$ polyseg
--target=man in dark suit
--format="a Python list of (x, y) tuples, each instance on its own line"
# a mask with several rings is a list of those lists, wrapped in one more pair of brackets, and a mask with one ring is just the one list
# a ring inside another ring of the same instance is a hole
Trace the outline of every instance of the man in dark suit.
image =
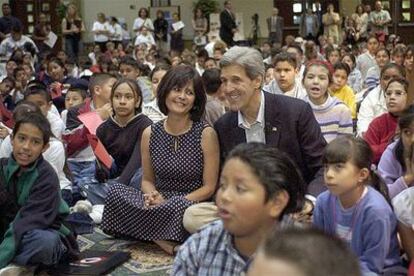
[(272, 16), (266, 19), (268, 28), (269, 36), (269, 42), (270, 42), (272, 46), (276, 43), (280, 45), (281, 45), (283, 41), (283, 36), (284, 20), (281, 16), (277, 15), (279, 14), (279, 10), (277, 8), (273, 8)]
[[(297, 165), (308, 185), (308, 193), (315, 197), (325, 189), (323, 183), (322, 156), (326, 143), (310, 106), (301, 100), (281, 95), (273, 95), (261, 91), (265, 70), (261, 54), (252, 48), (234, 46), (225, 53), (220, 62), (222, 87), (231, 111), (222, 116), (214, 125), (219, 138), (221, 162), (223, 162), (231, 150), (238, 144), (248, 142), (260, 142), (272, 145), (288, 154)], [(194, 231), (202, 225), (215, 219), (216, 205), (206, 203), (202, 203), (190, 207), (185, 213), (183, 223), (187, 230)]]
[(232, 6), (230, 1), (225, 1), (224, 4), (224, 9), (220, 14), (220, 36), (222, 40), (226, 43), (228, 47), (232, 47), (235, 43), (233, 39), (234, 34), (237, 30), (237, 27), (234, 14), (232, 11)]

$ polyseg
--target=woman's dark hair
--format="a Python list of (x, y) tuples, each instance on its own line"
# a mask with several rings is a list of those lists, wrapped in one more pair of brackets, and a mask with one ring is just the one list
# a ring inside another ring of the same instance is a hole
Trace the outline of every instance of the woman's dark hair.
[(168, 71), (159, 84), (157, 93), (158, 103), (160, 110), (163, 114), (168, 115), (168, 109), (166, 105), (166, 99), (169, 93), (175, 88), (183, 88), (189, 81), (193, 82), (195, 96), (195, 100), (192, 108), (190, 111), (191, 119), (194, 121), (199, 121), (205, 110), (206, 98), (204, 87), (201, 78), (197, 72), (192, 66), (186, 65), (178, 65)]
[(202, 18), (206, 18), (205, 17), (203, 10), (199, 7), (196, 7), (193, 12), (193, 19), (196, 20), (197, 18), (197, 12), (199, 9), (202, 13)]
[(148, 9), (147, 9), (143, 7), (141, 7), (138, 12), (138, 16), (141, 17), (141, 12), (144, 11), (145, 11), (146, 15), (146, 19), (147, 18), (149, 17), (149, 13)]
[(141, 111), (143, 99), (142, 92), (139, 86), (136, 81), (130, 79), (124, 78), (120, 78), (122, 79), (117, 80), (112, 87), (111, 92), (111, 102), (113, 99), (115, 91), (119, 86), (123, 84), (127, 84), (135, 94), (136, 98), (139, 99), (139, 105), (135, 110), (136, 113), (140, 113)]
[[(398, 124), (400, 131), (402, 133), (404, 129), (408, 129), (414, 121), (414, 105), (412, 104), (407, 107), (401, 114), (398, 120)], [(401, 166), (404, 172), (405, 170), (406, 172), (406, 167), (404, 159), (404, 148), (401, 137), (401, 134), (400, 134), (400, 138), (397, 143), (394, 150), (395, 155), (397, 160)]]
[(289, 201), (280, 218), (281, 219), (284, 214), (293, 213), (301, 210), (304, 202), (304, 197), (306, 190), (306, 184), (303, 179), (299, 170), (293, 161), (286, 154), (275, 147), (260, 143), (252, 142), (254, 143), (246, 143), (236, 146), (229, 154), (226, 160), (238, 158), (249, 166), (257, 177), (265, 190), (265, 202), (271, 199), (281, 191), (286, 191), (289, 196)]
[(51, 130), (50, 124), (46, 117), (41, 114), (41, 112), (26, 112), (23, 114), (19, 115), (19, 119), (16, 122), (15, 126), (13, 130), (13, 135), (17, 134), (22, 124), (30, 124), (36, 127), (42, 132), (43, 136), (43, 144), (46, 145), (49, 141), (51, 136), (52, 137), (53, 136)]
[(383, 180), (372, 167), (373, 153), (368, 143), (361, 138), (357, 138), (351, 135), (342, 135), (330, 142), (325, 149), (323, 157), (323, 164), (347, 163), (349, 161), (360, 169), (367, 168), (370, 172), (369, 180), (371, 185), (383, 195), (386, 200), (390, 203), (390, 199), (388, 193), (388, 188)]
[(214, 95), (219, 89), (222, 83), (220, 77), (220, 69), (216, 68), (211, 68), (213, 69), (209, 69), (205, 70), (202, 76), (203, 83), (207, 94), (210, 95)]

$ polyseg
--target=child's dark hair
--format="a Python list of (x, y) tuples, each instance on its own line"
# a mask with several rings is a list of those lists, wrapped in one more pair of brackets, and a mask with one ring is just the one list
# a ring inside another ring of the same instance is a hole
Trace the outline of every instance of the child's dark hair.
[(48, 61), (48, 66), (50, 63), (54, 63), (58, 65), (62, 68), (64, 69), (64, 73), (66, 76), (67, 72), (65, 65), (62, 61), (62, 60), (56, 57), (54, 57), (52, 58)]
[(131, 66), (136, 69), (139, 70), (140, 70), (139, 63), (133, 58), (129, 56), (126, 56), (122, 58), (121, 59), (119, 63), (119, 66), (123, 65), (127, 65)]
[(293, 161), (284, 153), (275, 147), (268, 145), (254, 142), (237, 145), (229, 154), (226, 160), (237, 158), (249, 165), (249, 166), (257, 177), (265, 190), (265, 202), (266, 202), (282, 191), (286, 191), (289, 196), (289, 202), (280, 217), (280, 220), (284, 214), (294, 213), (301, 210), (304, 202), (304, 197), (306, 190), (306, 184), (303, 179), (299, 170)]
[(94, 73), (89, 80), (88, 88), (91, 95), (93, 95), (95, 87), (104, 85), (108, 80), (112, 78), (117, 78), (113, 75), (108, 73)]
[(216, 68), (211, 68), (213, 69), (209, 69), (205, 70), (202, 76), (203, 83), (207, 94), (210, 95), (214, 95), (219, 89), (221, 85), (220, 73), (220, 69)]
[(388, 49), (384, 48), (380, 48), (380, 50), (379, 48), (376, 54), (378, 54), (380, 52), (385, 52), (387, 55), (389, 59), (390, 57), (390, 51)]
[(70, 92), (78, 93), (82, 98), (84, 101), (88, 96), (88, 94), (86, 90), (74, 87), (70, 87), (67, 92), (67, 94)]
[[(356, 60), (355, 56), (351, 53), (345, 53), (342, 57), (341, 59), (343, 63), (343, 59), (346, 57), (349, 57), (351, 60), (354, 66), (355, 67), (356, 65)], [(355, 68), (353, 68), (349, 68), (352, 70)]]
[(39, 85), (32, 85), (27, 87), (24, 93), (24, 98), (26, 101), (27, 97), (28, 97), (32, 95), (39, 95), (43, 96), (47, 103), (51, 102), (52, 101), (51, 96), (47, 90), (43, 87)]
[(329, 164), (346, 163), (349, 161), (360, 169), (367, 168), (370, 172), (369, 180), (371, 185), (383, 195), (386, 200), (390, 203), (390, 199), (388, 193), (388, 189), (384, 181), (377, 173), (372, 163), (373, 157), (372, 151), (368, 143), (361, 138), (357, 138), (351, 135), (342, 135), (330, 142), (325, 149), (323, 157), (323, 164)]
[(13, 111), (13, 121), (17, 122), (18, 121), (27, 114), (36, 113), (42, 114), (40, 108), (35, 104), (31, 102), (24, 100), (23, 101), (19, 101)]
[(337, 62), (334, 66), (334, 72), (338, 70), (341, 70), (346, 72), (346, 73), (348, 77), (350, 73), (350, 69), (349, 65), (343, 62)]
[(119, 86), (123, 84), (127, 84), (131, 89), (135, 95), (138, 100), (139, 97), (139, 106), (136, 108), (135, 109), (136, 113), (140, 113), (141, 111), (142, 103), (143, 101), (142, 92), (139, 86), (136, 81), (129, 79), (125, 78), (121, 78), (115, 82), (111, 90), (111, 102), (113, 99), (115, 91)]
[(2, 80), (2, 84), (4, 82), (9, 82), (11, 84), (12, 88), (12, 90), (15, 86), (15, 82), (14, 78), (10, 77), (6, 77)]
[(310, 62), (307, 64), (303, 73), (303, 80), (301, 81), (304, 81), (307, 74), (309, 70), (312, 66), (319, 66), (325, 68), (328, 72), (328, 77), (329, 83), (332, 83), (333, 79), (332, 74), (333, 68), (331, 64), (327, 62), (323, 61), (315, 60), (311, 62)]
[(16, 122), (15, 126), (13, 130), (13, 135), (17, 134), (22, 124), (30, 124), (36, 127), (42, 132), (43, 136), (43, 144), (45, 145), (49, 142), (50, 138), (52, 135), (50, 124), (46, 117), (41, 114), (42, 113), (34, 112), (28, 112), (30, 113), (22, 114), (21, 117)]
[(151, 81), (152, 79), (154, 74), (159, 71), (169, 71), (167, 70), (171, 69), (171, 65), (170, 65), (166, 63), (158, 63), (153, 69), (150, 74), (149, 77)]
[(20, 65), (19, 65), (14, 69), (13, 73), (13, 77), (16, 79), (18, 73), (21, 72), (25, 72), (24, 68)]
[(328, 46), (327, 46), (325, 50), (326, 54), (326, 56), (325, 56), (327, 60), (329, 60), (329, 56), (334, 52), (337, 51), (339, 53), (341, 52), (336, 48), (330, 45)]
[(273, 61), (274, 68), (280, 62), (286, 62), (288, 63), (295, 68), (297, 68), (297, 61), (295, 56), (294, 55), (284, 51), (276, 55)]
[(386, 64), (385, 64), (380, 73), (380, 78), (381, 80), (383, 76), (386, 71), (390, 69), (397, 69), (400, 75), (405, 78), (406, 76), (406, 72), (403, 66), (399, 65), (395, 63), (390, 62)]
[(390, 85), (391, 84), (396, 82), (400, 84), (404, 87), (404, 90), (408, 93), (409, 82), (404, 78), (394, 78), (390, 80), (387, 85), (385, 89), (385, 91), (388, 90), (388, 89)]
[(275, 260), (280, 260), (288, 263), (298, 269), (306, 276), (346, 276), (350, 275), (357, 276), (361, 275), (359, 268), (358, 260), (347, 245), (343, 241), (336, 237), (325, 233), (320, 230), (312, 228), (289, 228), (279, 231), (275, 231), (267, 237), (263, 245), (259, 250), (259, 255), (261, 251), (268, 259)]
[[(414, 105), (412, 104), (411, 104), (403, 111), (399, 117), (398, 121), (398, 125), (400, 130), (401, 135), (405, 129), (409, 129), (411, 125), (414, 121)], [(397, 143), (394, 150), (395, 155), (397, 160), (401, 166), (404, 172), (405, 170), (406, 172), (406, 167), (404, 159), (404, 146), (402, 142), (402, 139), (400, 138)]]

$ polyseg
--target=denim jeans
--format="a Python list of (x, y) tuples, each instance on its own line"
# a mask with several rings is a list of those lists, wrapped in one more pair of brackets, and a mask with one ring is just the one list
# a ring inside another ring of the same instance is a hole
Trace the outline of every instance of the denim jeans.
[(60, 235), (57, 231), (51, 229), (45, 230), (36, 229), (27, 232), (22, 239), (19, 247), (17, 253), (12, 262), (22, 266), (33, 265), (39, 265), (41, 264), (49, 266), (52, 265), (57, 264), (64, 255), (66, 251), (66, 248), (61, 240)]

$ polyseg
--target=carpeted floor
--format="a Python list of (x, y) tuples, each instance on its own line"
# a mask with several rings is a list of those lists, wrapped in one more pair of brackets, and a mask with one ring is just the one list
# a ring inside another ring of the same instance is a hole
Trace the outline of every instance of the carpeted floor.
[(83, 235), (78, 237), (78, 241), (81, 251), (88, 249), (95, 250), (111, 251), (118, 250), (131, 252), (131, 259), (113, 271), (108, 275), (133, 275), (160, 276), (169, 275), (173, 261), (173, 257), (165, 253), (156, 245), (152, 243), (130, 241), (115, 239), (105, 234), (100, 229), (96, 228), (93, 234)]

